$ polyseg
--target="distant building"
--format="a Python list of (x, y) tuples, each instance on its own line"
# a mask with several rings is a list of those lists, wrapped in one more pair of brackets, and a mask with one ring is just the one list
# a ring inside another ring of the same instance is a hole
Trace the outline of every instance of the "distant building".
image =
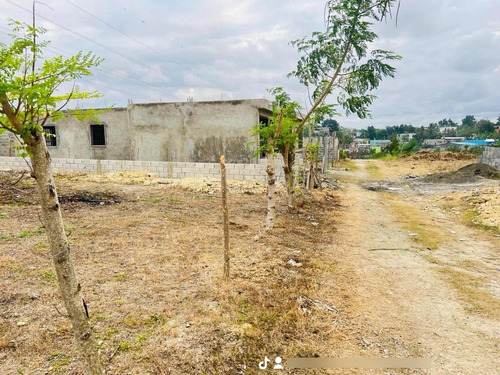
[(465, 137), (443, 137), (439, 139), (425, 139), (422, 144), (428, 146), (433, 147), (443, 147), (450, 146), (459, 142), (465, 141)]
[(391, 142), (391, 140), (370, 140), (370, 143), (371, 147), (379, 147), (383, 149), (384, 148), (388, 146)]
[(416, 133), (405, 133), (401, 134), (397, 134), (397, 139), (402, 142), (408, 142), (412, 140), (415, 137)]
[[(229, 163), (254, 163), (259, 162), (254, 153), (259, 144), (259, 138), (252, 135), (252, 127), (259, 123), (267, 124), (272, 113), (270, 101), (263, 99), (250, 99), (204, 102), (189, 102), (130, 104), (125, 108), (113, 108), (96, 114), (98, 121), (90, 120), (81, 121), (74, 117), (67, 117), (43, 125), (47, 145), (52, 158), (150, 161), (195, 162), (218, 162), (221, 155), (225, 155)], [(13, 137), (6, 133), (0, 136), (0, 156), (11, 155), (14, 142)], [(253, 142), (251, 148), (246, 145)]]
[(439, 129), (441, 134), (447, 135), (448, 134), (454, 134), (456, 132), (457, 128), (458, 127), (452, 127), (448, 126), (446, 127), (440, 127)]

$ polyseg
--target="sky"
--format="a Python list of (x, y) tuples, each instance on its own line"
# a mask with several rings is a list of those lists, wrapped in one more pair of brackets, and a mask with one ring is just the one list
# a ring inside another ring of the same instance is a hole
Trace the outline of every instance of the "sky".
[[(103, 94), (102, 98), (76, 104), (81, 107), (124, 107), (131, 101), (135, 103), (160, 102), (183, 102), (191, 98), (195, 101), (264, 98), (271, 99), (268, 88), (282, 86), (305, 108), (310, 106), (305, 88), (294, 78), (286, 77), (295, 68), (300, 56), (290, 42), (324, 29), (324, 0), (163, 0), (100, 0), (45, 0), (36, 4), (36, 23), (48, 30), (44, 38), (51, 41), (46, 53), (47, 57), (58, 55), (69, 56), (81, 51), (91, 51), (106, 60), (94, 71), (95, 75), (76, 82), (81, 90), (97, 90)], [(500, 0), (402, 0), (396, 23), (395, 19), (375, 24), (374, 29), (379, 38), (372, 47), (395, 51), (404, 58), (392, 64), (397, 68), (396, 78), (386, 78), (374, 93), (378, 97), (371, 107), (372, 119), (359, 120), (355, 115), (336, 117), (341, 126), (363, 128), (371, 125), (379, 128), (402, 124), (421, 126), (447, 118), (458, 122), (468, 114), (496, 121), (500, 113)], [(0, 42), (8, 43), (9, 19), (32, 23), (32, 0), (0, 0)]]

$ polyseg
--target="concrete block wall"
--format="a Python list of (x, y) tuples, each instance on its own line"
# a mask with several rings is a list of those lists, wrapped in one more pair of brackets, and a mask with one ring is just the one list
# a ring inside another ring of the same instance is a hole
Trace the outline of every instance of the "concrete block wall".
[[(73, 159), (53, 158), (52, 163), (53, 167), (56, 172), (63, 172), (74, 173), (78, 172), (91, 173), (128, 172), (145, 172), (158, 174), (159, 177), (166, 178), (205, 177), (216, 178), (220, 178), (220, 163), (168, 162), (148, 161), (106, 160), (82, 159)], [(227, 175), (229, 179), (240, 180), (247, 180), (265, 182), (267, 176), (265, 163), (260, 164), (226, 164), (227, 168)], [(0, 157), (0, 170), (27, 170), (29, 168), (24, 159), (16, 157)], [(281, 162), (277, 158), (276, 163), (276, 173), (278, 181), (284, 183), (284, 175)]]
[(500, 169), (500, 148), (488, 147), (487, 146), (484, 150), (482, 155), (479, 161), (485, 164), (487, 164), (495, 167), (499, 169)]
[[(9, 156), (9, 150), (12, 156), (16, 154), (16, 150), (15, 152), (14, 147), (16, 141), (13, 135), (8, 132), (4, 132), (3, 134), (0, 134), (0, 156)], [(10, 150), (9, 148), (10, 145)]]

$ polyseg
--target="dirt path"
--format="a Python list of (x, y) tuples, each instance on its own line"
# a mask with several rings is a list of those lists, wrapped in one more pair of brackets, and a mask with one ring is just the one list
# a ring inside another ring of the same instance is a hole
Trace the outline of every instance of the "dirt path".
[[(433, 370), (403, 370), (399, 372), (382, 371), (375, 373), (386, 374), (402, 373), (409, 374), (500, 374), (500, 327), (497, 308), (500, 297), (499, 286), (499, 255), (500, 241), (491, 235), (457, 223), (457, 219), (442, 212), (422, 197), (402, 196), (395, 199), (381, 193), (365, 190), (361, 186), (369, 177), (369, 161), (355, 161), (358, 168), (355, 172), (333, 172), (338, 178), (349, 180), (340, 194), (345, 208), (334, 242), (333, 251), (338, 252), (338, 274), (343, 275), (337, 286), (338, 290), (349, 295), (350, 325), (346, 339), (358, 343), (357, 347), (345, 348), (344, 354), (373, 356), (374, 352), (386, 357), (431, 357), (433, 364)], [(434, 250), (428, 250), (414, 240), (415, 234), (405, 229), (393, 208), (401, 201), (415, 206), (447, 238)], [(475, 284), (470, 280), (482, 280)], [(483, 307), (478, 313), (476, 306)]]

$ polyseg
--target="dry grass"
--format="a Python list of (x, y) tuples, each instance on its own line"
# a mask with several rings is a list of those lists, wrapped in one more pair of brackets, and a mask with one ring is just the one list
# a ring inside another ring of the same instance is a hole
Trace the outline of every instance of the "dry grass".
[(390, 200), (390, 210), (402, 227), (410, 232), (412, 236), (412, 240), (424, 247), (433, 250), (437, 249), (443, 242), (447, 240), (447, 234), (437, 226), (435, 224), (430, 217), (419, 209), (418, 206), (413, 205), (400, 201), (398, 198), (388, 194), (383, 194), (386, 200)]
[(370, 179), (375, 180), (379, 180), (385, 177), (385, 176), (381, 169), (379, 165), (381, 161), (371, 161), (369, 162), (371, 163), (367, 164), (366, 169), (368, 173)]
[(376, 161), (378, 166), (383, 170), (383, 176), (387, 178), (398, 178), (409, 174), (416, 175), (425, 176), (430, 173), (435, 173), (453, 171), (475, 162), (472, 160), (452, 160), (448, 161), (444, 160), (412, 160), (409, 158), (403, 158), (401, 159), (379, 160)]
[[(317, 298), (321, 293), (320, 278), (333, 278), (335, 259), (323, 250), (330, 245), (332, 224), (324, 229), (323, 216), (338, 205), (332, 193), (320, 192), (308, 198), (299, 214), (285, 215), (281, 206), (275, 230), (255, 241), (254, 236), (263, 230), (266, 196), (258, 191), (253, 195), (233, 193), (230, 197), (231, 234), (232, 252), (230, 285), (222, 284), (222, 228), (218, 193), (163, 185), (94, 181), (76, 181), (80, 176), (58, 176), (61, 195), (74, 194), (76, 188), (85, 188), (88, 194), (106, 191), (120, 197), (121, 203), (94, 205), (72, 201), (62, 205), (66, 225), (71, 232), (70, 243), (84, 297), (89, 307), (91, 320), (110, 374), (213, 374), (258, 373), (257, 363), (265, 356), (314, 356), (332, 348), (324, 345), (340, 334), (330, 326), (331, 312), (315, 309), (309, 315), (300, 308), (299, 297)], [(0, 222), (3, 248), (0, 260), (0, 280), (2, 292), (0, 299), (0, 351), (0, 365), (5, 373), (24, 373), (79, 374), (69, 321), (56, 310), (64, 311), (57, 288), (55, 276), (35, 205), (9, 203), (0, 203)], [(299, 269), (286, 264), (289, 258), (303, 264)]]
[(350, 170), (351, 171), (355, 171), (359, 170), (359, 168), (357, 164), (353, 161), (349, 159), (343, 159), (345, 160), (341, 160), (338, 164), (337, 162), (336, 166), (342, 168), (346, 168)]
[(441, 267), (439, 270), (458, 292), (463, 301), (468, 304), (467, 310), (473, 313), (477, 313), (485, 315), (491, 319), (500, 320), (500, 300), (491, 295), (488, 291), (481, 289), (485, 284), (486, 280), (484, 277), (473, 275), (468, 272), (466, 272), (449, 267)]

